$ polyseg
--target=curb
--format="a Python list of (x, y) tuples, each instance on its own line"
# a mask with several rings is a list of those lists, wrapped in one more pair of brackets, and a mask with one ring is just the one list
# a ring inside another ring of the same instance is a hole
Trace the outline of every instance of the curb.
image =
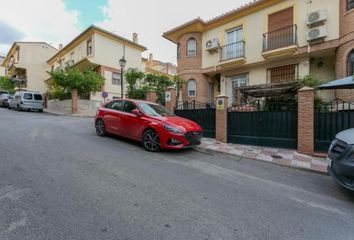
[(92, 115), (93, 116), (86, 115), (74, 114), (70, 114), (55, 112), (49, 111), (45, 109), (42, 111), (45, 112), (45, 113), (57, 116), (65, 116), (74, 117), (89, 118), (93, 118), (96, 116)]
[[(318, 174), (322, 175), (329, 176), (329, 173), (312, 169), (300, 167), (301, 166), (296, 166), (281, 164), (274, 162), (266, 161), (261, 159), (250, 157), (246, 157), (241, 155), (233, 154), (228, 153), (212, 149), (207, 149), (203, 147), (198, 146), (197, 149), (203, 152), (211, 154), (214, 153), (216, 153), (231, 156), (235, 157), (239, 157), (242, 159), (251, 160), (266, 163), (272, 164), (284, 167), (291, 168), (304, 171)], [(286, 160), (285, 158), (284, 160)]]

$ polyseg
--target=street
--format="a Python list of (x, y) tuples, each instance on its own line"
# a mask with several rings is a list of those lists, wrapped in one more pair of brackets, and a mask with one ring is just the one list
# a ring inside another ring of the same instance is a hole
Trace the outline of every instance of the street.
[(354, 195), (341, 189), (327, 176), (261, 162), (192, 150), (173, 152), (148, 153), (137, 143), (117, 137), (101, 137), (96, 136), (92, 118), (57, 116), (32, 112), (17, 112), (0, 108), (0, 240), (46, 239), (86, 240), (111, 239), (173, 240), (266, 239), (300, 239), (343, 240), (354, 239)]

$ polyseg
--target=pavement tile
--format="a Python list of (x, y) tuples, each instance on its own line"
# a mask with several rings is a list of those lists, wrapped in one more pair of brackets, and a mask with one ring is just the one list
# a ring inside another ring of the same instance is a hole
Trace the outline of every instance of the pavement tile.
[(273, 148), (265, 147), (263, 151), (266, 152), (271, 152), (273, 154), (279, 151), (279, 149), (275, 148)]
[(285, 166), (290, 166), (291, 164), (291, 160), (287, 159), (276, 159), (274, 158), (272, 162), (276, 164), (282, 165)]
[(292, 160), (290, 164), (290, 166), (302, 168), (309, 169), (311, 169), (311, 163), (307, 162), (300, 161), (296, 160)]
[(299, 155), (295, 154), (294, 156), (293, 154), (293, 159), (295, 160), (307, 162), (311, 162), (312, 158), (307, 156), (306, 157), (304, 156)]
[(244, 152), (244, 151), (239, 150), (235, 149), (232, 150), (228, 152), (233, 155), (242, 156)]
[(249, 152), (245, 152), (241, 155), (246, 158), (256, 159), (257, 155), (256, 153)]
[(273, 158), (268, 155), (260, 154), (258, 154), (256, 158), (256, 159), (268, 162), (272, 162)]
[(284, 159), (293, 160), (294, 156), (293, 154), (288, 154), (290, 153), (284, 154), (286, 153), (279, 153), (279, 151), (276, 155), (280, 156)]
[(327, 167), (327, 161), (326, 160), (322, 160), (312, 159), (311, 162), (312, 165), (316, 165), (323, 166)]
[(261, 154), (269, 156), (276, 155), (276, 152), (268, 151), (269, 150), (265, 150), (260, 153)]
[(317, 171), (320, 172), (327, 173), (327, 166), (318, 165), (314, 164), (311, 164), (311, 170)]

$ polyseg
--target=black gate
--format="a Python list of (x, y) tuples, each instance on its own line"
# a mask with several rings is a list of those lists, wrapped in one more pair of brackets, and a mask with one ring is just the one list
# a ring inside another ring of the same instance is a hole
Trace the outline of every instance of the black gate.
[(314, 137), (315, 141), (315, 151), (327, 152), (331, 142), (337, 133), (345, 129), (354, 128), (354, 103), (345, 102), (341, 100), (335, 100), (322, 106), (317, 106), (315, 109)]
[(282, 102), (273, 103), (265, 101), (258, 100), (254, 102), (243, 106), (230, 108), (228, 112), (228, 142), (232, 143), (252, 145), (285, 148), (297, 148), (297, 114), (296, 103)]
[(178, 105), (175, 110), (175, 114), (178, 116), (189, 119), (199, 124), (203, 129), (203, 136), (206, 137), (211, 138), (215, 138), (215, 126), (216, 114), (214, 106), (211, 104), (201, 103), (197, 101), (193, 101), (191, 102), (185, 102)]

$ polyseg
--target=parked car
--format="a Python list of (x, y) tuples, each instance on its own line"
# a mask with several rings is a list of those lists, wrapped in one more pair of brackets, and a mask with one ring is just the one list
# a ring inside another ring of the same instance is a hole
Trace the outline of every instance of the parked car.
[(41, 94), (37, 92), (31, 92), (27, 91), (25, 92), (19, 92), (15, 93), (13, 97), (9, 102), (9, 108), (11, 109), (15, 109), (19, 111), (22, 110), (37, 110), (42, 113), (44, 107), (44, 103), (43, 98)]
[(5, 94), (1, 94), (0, 97), (0, 106), (2, 107), (6, 107), (10, 106), (8, 104), (8, 102), (11, 97), (11, 95), (9, 94), (3, 93)]
[(0, 96), (3, 94), (9, 94), (9, 92), (5, 90), (0, 90)]
[(180, 149), (199, 145), (202, 137), (202, 128), (196, 123), (190, 120), (175, 116), (174, 114), (164, 107), (158, 104), (150, 102), (137, 100), (124, 100), (113, 100), (105, 104), (98, 109), (95, 120), (95, 125), (97, 136), (103, 136), (107, 134), (111, 134), (118, 135), (141, 142), (145, 149), (149, 151), (155, 152), (161, 149)]
[(328, 171), (331, 176), (338, 184), (347, 189), (354, 191), (354, 127), (353, 129), (349, 129), (341, 132), (337, 134), (335, 138), (332, 142), (328, 152)]

